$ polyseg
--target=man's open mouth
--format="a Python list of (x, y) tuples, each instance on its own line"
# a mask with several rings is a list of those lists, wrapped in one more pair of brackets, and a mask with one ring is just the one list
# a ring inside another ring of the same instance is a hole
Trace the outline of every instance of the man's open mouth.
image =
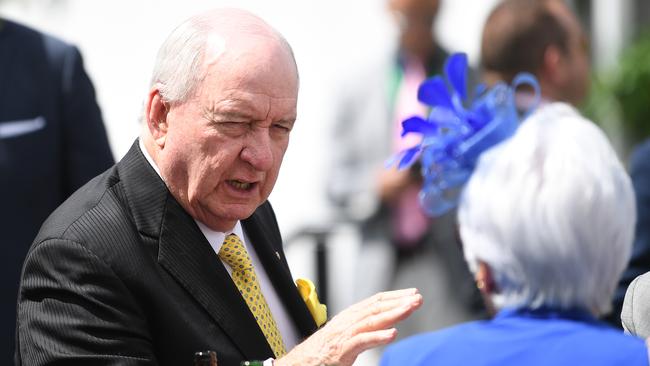
[(245, 182), (237, 180), (228, 180), (227, 183), (231, 186), (235, 188), (235, 189), (248, 191), (249, 190), (253, 187), (255, 183)]

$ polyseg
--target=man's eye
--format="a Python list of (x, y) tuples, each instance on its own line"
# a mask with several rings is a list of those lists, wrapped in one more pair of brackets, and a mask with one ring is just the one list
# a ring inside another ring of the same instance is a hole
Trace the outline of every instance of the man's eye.
[(284, 133), (287, 133), (291, 131), (291, 128), (285, 125), (281, 124), (274, 124), (273, 127), (277, 130)]
[(241, 122), (220, 122), (216, 124), (218, 128), (223, 130), (236, 132), (237, 131), (244, 131), (248, 128), (249, 124)]

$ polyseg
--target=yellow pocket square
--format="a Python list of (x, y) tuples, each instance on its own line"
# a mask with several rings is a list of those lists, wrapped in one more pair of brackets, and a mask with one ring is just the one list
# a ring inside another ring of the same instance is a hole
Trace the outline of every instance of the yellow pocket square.
[(326, 305), (320, 303), (316, 292), (315, 285), (310, 280), (301, 278), (296, 280), (296, 284), (299, 292), (316, 323), (318, 327), (325, 323), (327, 319), (327, 310)]

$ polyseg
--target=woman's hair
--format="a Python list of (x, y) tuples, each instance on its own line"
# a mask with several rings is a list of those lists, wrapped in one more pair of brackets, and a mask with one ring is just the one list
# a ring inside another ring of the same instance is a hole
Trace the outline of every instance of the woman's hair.
[(488, 151), (482, 156), (462, 195), (458, 215), (465, 257), (471, 269), (475, 272), (480, 261), (489, 265), (496, 288), (492, 298), (496, 307), (522, 307), (537, 308), (543, 306), (564, 308), (581, 307), (597, 315), (607, 313), (611, 306), (611, 297), (630, 256), (636, 213), (633, 189), (629, 178), (604, 134), (592, 123), (566, 104), (554, 103), (542, 107), (523, 123), (513, 137)]

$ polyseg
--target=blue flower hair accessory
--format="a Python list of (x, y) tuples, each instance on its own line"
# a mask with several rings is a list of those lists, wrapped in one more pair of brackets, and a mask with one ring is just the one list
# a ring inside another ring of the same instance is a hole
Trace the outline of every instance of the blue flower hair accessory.
[[(463, 186), (469, 179), (477, 163), (479, 156), (485, 151), (513, 135), (517, 128), (521, 119), (525, 118), (537, 105), (540, 99), (540, 88), (534, 76), (527, 73), (521, 73), (517, 75), (510, 86), (504, 83), (499, 83), (488, 89), (482, 84), (477, 87), (472, 102), (468, 102), (467, 89), (467, 55), (458, 52), (448, 58), (445, 65), (445, 78), (438, 75), (424, 81), (420, 86), (418, 92), (418, 100), (431, 108), (427, 119), (416, 115), (402, 122), (402, 137), (410, 133), (422, 135), (421, 143), (399, 153), (389, 161), (388, 166), (397, 164), (399, 169), (407, 168), (419, 160), (424, 180), (420, 196), (420, 202), (426, 213), (432, 216), (440, 216), (456, 206)], [(515, 101), (515, 90), (522, 85), (529, 85), (534, 91), (534, 99), (528, 110), (523, 116), (518, 112)]]

